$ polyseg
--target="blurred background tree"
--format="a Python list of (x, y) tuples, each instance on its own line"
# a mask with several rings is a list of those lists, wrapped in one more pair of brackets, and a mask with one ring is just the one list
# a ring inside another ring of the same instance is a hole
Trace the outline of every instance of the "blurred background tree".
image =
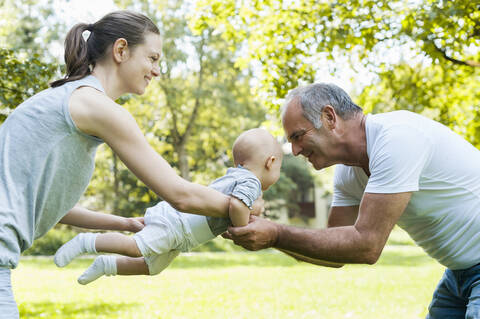
[[(244, 130), (259, 126), (265, 119), (265, 109), (251, 91), (251, 71), (247, 68), (240, 69), (234, 65), (234, 53), (229, 49), (225, 40), (211, 29), (206, 28), (196, 36), (192, 33), (187, 23), (187, 15), (191, 7), (181, 1), (117, 1), (120, 7), (142, 11), (154, 19), (161, 30), (163, 41), (163, 55), (161, 63), (161, 74), (158, 80), (152, 82), (144, 95), (126, 100), (124, 106), (132, 113), (151, 144), (184, 178), (205, 184), (225, 173), (227, 167), (233, 165), (231, 158), (231, 147), (236, 137)], [(102, 205), (99, 209), (106, 209), (125, 216), (144, 214), (144, 209), (160, 200), (122, 164), (106, 146), (98, 155), (102, 160), (97, 167), (87, 195), (97, 199)]]
[(335, 75), (346, 65), (353, 71), (354, 99), (369, 112), (381, 112), (399, 109), (407, 109), (424, 114), (449, 126), (464, 136), (477, 147), (480, 143), (478, 125), (480, 94), (480, 2), (467, 0), (451, 1), (434, 0), (412, 1), (356, 1), (344, 0), (322, 1), (307, 0), (295, 1), (255, 0), (246, 2), (233, 0), (199, 0), (194, 18), (191, 22), (197, 32), (212, 26), (234, 47), (242, 47), (244, 54), (238, 56), (236, 64), (242, 66), (254, 63), (259, 67), (259, 90), (266, 96), (272, 109), (278, 109), (278, 100), (290, 90), (300, 84), (321, 81), (326, 72)]
[(47, 1), (40, 4), (36, 1), (31, 0), (25, 1), (1, 0), (0, 22), (0, 123), (23, 101), (34, 94), (48, 87), (48, 83), (58, 74), (58, 64), (53, 62), (53, 57), (48, 49), (48, 42), (58, 39), (65, 26), (59, 19), (51, 19), (53, 11), (53, 1)]
[[(282, 136), (278, 118), (278, 108), (287, 91), (301, 84), (337, 78), (347, 70), (350, 79), (341, 84), (367, 112), (377, 113), (399, 109), (406, 109), (429, 116), (451, 127), (478, 147), (480, 140), (479, 122), (480, 92), (480, 4), (475, 1), (451, 1), (429, 0), (411, 1), (307, 0), (291, 1), (269, 0), (207, 0), (188, 1), (156, 0), (116, 0), (116, 7), (142, 11), (159, 24), (164, 40), (160, 79), (152, 82), (144, 96), (126, 96), (118, 101), (131, 111), (150, 142), (182, 176), (193, 181), (207, 184), (225, 172), (226, 167), (231, 165), (231, 145), (237, 135), (245, 129), (262, 125)], [(27, 1), (0, 0), (0, 120), (4, 119), (21, 101), (48, 86), (48, 82), (60, 76), (58, 65), (61, 58), (53, 49), (61, 47), (67, 28), (80, 21), (64, 21), (58, 11), (59, 0)], [(96, 172), (85, 198), (91, 207), (125, 215), (142, 214), (145, 208), (160, 200), (123, 166), (106, 145), (98, 152)], [(301, 166), (285, 157), (283, 178), (265, 197), (270, 198), (288, 198), (288, 204), (294, 206), (294, 199), (310, 181), (306, 172), (311, 173), (311, 168)]]

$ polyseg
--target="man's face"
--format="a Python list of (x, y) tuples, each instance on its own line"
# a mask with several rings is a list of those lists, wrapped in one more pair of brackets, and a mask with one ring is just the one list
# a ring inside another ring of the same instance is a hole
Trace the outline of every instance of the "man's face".
[(298, 98), (291, 101), (284, 114), (282, 120), (284, 130), (288, 140), (292, 146), (292, 151), (295, 156), (302, 155), (307, 158), (317, 171), (318, 170), (335, 164), (332, 157), (332, 153), (333, 147), (330, 135), (324, 124), (320, 129), (316, 129), (311, 122), (306, 119), (303, 114)]

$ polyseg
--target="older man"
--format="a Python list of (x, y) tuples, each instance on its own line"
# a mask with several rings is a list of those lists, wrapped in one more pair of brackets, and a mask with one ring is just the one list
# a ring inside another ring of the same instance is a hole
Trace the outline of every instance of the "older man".
[(293, 154), (306, 156), (317, 170), (336, 164), (333, 201), (327, 229), (306, 229), (282, 225), (260, 218), (253, 217), (250, 224), (244, 227), (230, 228), (227, 235), (237, 244), (251, 250), (275, 247), (301, 260), (329, 266), (336, 266), (346, 263), (361, 263), (374, 264), (378, 259), (393, 227), (397, 224), (408, 232), (415, 242), (447, 269), (437, 288), (430, 306), (428, 318), (480, 318), (480, 152), (462, 138), (443, 125), (411, 112), (402, 111), (366, 116), (342, 89), (332, 84), (314, 84), (295, 89), (288, 95), (283, 109), (282, 120), (285, 132), (292, 145)]

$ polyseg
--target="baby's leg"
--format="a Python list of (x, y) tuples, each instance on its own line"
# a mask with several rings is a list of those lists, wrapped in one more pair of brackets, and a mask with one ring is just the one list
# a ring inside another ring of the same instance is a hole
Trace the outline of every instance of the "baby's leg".
[(92, 253), (103, 252), (116, 253), (133, 257), (140, 257), (141, 254), (134, 239), (130, 236), (118, 233), (81, 233), (65, 244), (56, 252), (54, 259), (55, 264), (60, 267), (63, 267), (67, 265), (77, 256), (85, 253)]
[(78, 278), (78, 282), (83, 285), (85, 285), (95, 280), (104, 275), (108, 276), (123, 275), (148, 275), (149, 273), (148, 268), (143, 257), (139, 258), (110, 256), (104, 255), (97, 257), (87, 270)]
[(59, 248), (55, 254), (54, 259), (55, 264), (59, 267), (63, 267), (69, 264), (73, 259), (79, 255), (86, 253), (96, 253), (95, 245), (95, 241), (98, 234), (96, 233), (80, 233), (72, 239)]
[(121, 256), (123, 257), (117, 257), (117, 275), (150, 275), (149, 270), (144, 258), (142, 257), (138, 258), (128, 257)]
[(95, 241), (95, 247), (97, 252), (102, 252), (115, 253), (127, 256), (134, 257), (141, 257), (142, 255), (133, 237), (129, 236), (119, 233), (104, 233), (98, 235)]

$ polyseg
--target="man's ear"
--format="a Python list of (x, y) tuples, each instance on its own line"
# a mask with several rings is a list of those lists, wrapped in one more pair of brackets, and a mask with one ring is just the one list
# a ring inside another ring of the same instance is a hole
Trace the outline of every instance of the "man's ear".
[(130, 54), (127, 40), (123, 38), (118, 38), (114, 43), (112, 47), (113, 57), (114, 61), (118, 63), (120, 63), (124, 61), (128, 58)]
[(265, 167), (268, 171), (272, 166), (275, 161), (276, 161), (276, 157), (272, 155), (268, 157), (265, 163)]
[(324, 126), (329, 129), (333, 129), (336, 127), (337, 121), (337, 115), (334, 109), (331, 105), (326, 105), (322, 110), (322, 118), (323, 126)]

